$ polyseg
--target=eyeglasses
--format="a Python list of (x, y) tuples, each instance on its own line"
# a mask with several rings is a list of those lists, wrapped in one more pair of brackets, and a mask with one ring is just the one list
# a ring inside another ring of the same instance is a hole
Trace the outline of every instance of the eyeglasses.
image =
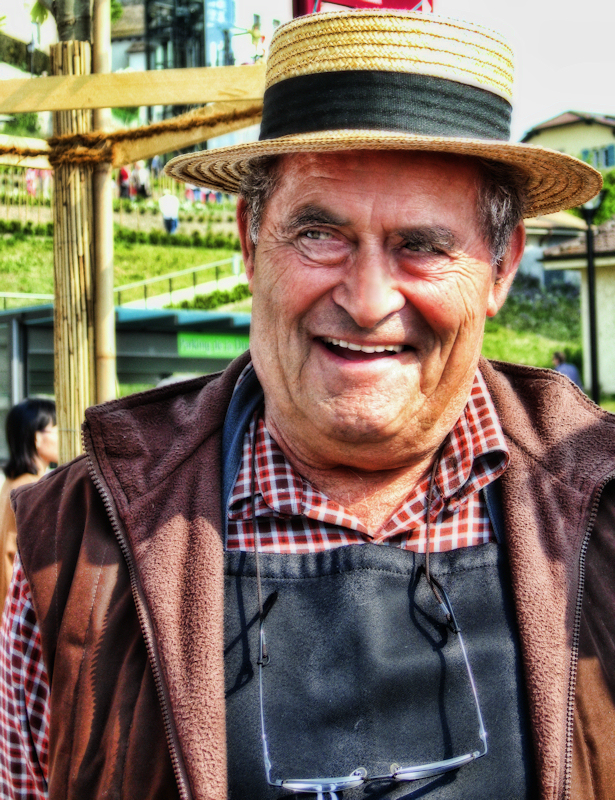
[(430, 544), (431, 522), (429, 511), (434, 489), (435, 477), (439, 459), (434, 458), (427, 497), (425, 567), (422, 571), (439, 607), (445, 615), (447, 627), (458, 639), (467, 671), (475, 706), (479, 729), (478, 736), (482, 744), (481, 749), (460, 756), (425, 764), (402, 767), (397, 764), (391, 764), (389, 774), (369, 776), (365, 768), (359, 767), (346, 777), (295, 779), (272, 779), (271, 774), (273, 768), (270, 758), (265, 724), (263, 678), (263, 670), (270, 662), (265, 633), (265, 619), (267, 615), (263, 601), (259, 557), (258, 529), (255, 510), (255, 486), (256, 432), (262, 406), (255, 412), (254, 431), (251, 452), (251, 499), (257, 591), (259, 610), (259, 692), (261, 732), (266, 779), (269, 785), (285, 789), (296, 794), (316, 794), (316, 800), (325, 800), (325, 794), (331, 800), (338, 800), (338, 793), (372, 782), (382, 781), (409, 782), (437, 776), (460, 768), (487, 754), (487, 736), (481, 712), (475, 683), (460, 628), (456, 620), (450, 600), (441, 584), (430, 572)]
[(338, 793), (360, 786), (369, 782), (384, 781), (409, 782), (437, 776), (464, 766), (487, 754), (487, 736), (484, 726), (476, 688), (461, 631), (456, 621), (450, 600), (439, 582), (427, 569), (423, 572), (446, 618), (447, 627), (458, 639), (467, 671), (475, 705), (479, 731), (478, 735), (482, 743), (481, 749), (459, 756), (439, 761), (423, 764), (403, 767), (393, 763), (388, 774), (369, 776), (366, 770), (362, 767), (355, 769), (350, 775), (342, 777), (298, 779), (272, 779), (271, 775), (273, 767), (270, 758), (266, 731), (264, 709), (263, 671), (270, 662), (266, 641), (264, 617), (261, 618), (259, 633), (259, 686), (261, 731), (266, 779), (269, 785), (283, 788), (296, 794), (305, 793), (317, 795), (317, 800), (325, 800), (325, 794), (332, 800), (338, 800)]

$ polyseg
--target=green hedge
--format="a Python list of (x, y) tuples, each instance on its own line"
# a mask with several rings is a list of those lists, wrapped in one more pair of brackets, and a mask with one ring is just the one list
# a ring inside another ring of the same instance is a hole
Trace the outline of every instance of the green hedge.
[(187, 300), (171, 307), (186, 309), (211, 310), (220, 306), (239, 301), (247, 298), (251, 295), (248, 285), (244, 283), (239, 283), (231, 290), (217, 290), (207, 295), (198, 295), (191, 301)]
[(31, 221), (23, 223), (19, 220), (6, 220), (0, 219), (0, 234), (28, 235), (49, 236), (53, 236), (53, 223), (49, 222), (45, 224), (35, 224)]
[(115, 237), (117, 241), (122, 241), (129, 244), (144, 243), (155, 245), (182, 247), (196, 247), (218, 249), (229, 249), (238, 251), (241, 249), (238, 237), (232, 234), (215, 233), (208, 231), (203, 234), (197, 231), (189, 235), (179, 233), (171, 234), (158, 230), (147, 232), (117, 227), (115, 231)]
[[(199, 247), (203, 248), (241, 250), (238, 237), (232, 234), (214, 233), (210, 231), (202, 234), (197, 231), (193, 232), (191, 236), (184, 234), (168, 234), (162, 231), (154, 230), (149, 232), (133, 230), (116, 226), (114, 236), (115, 240), (131, 244), (147, 244), (180, 247)], [(35, 225), (30, 221), (23, 223), (19, 220), (0, 220), (0, 234), (53, 236), (53, 222)]]
[(49, 56), (40, 50), (35, 49), (33, 55), (33, 60), (27, 49), (27, 43), (16, 39), (0, 31), (0, 61), (17, 67), (27, 72), (30, 72), (30, 67), (32, 63), (34, 74), (40, 75), (44, 72), (50, 72), (50, 61)]

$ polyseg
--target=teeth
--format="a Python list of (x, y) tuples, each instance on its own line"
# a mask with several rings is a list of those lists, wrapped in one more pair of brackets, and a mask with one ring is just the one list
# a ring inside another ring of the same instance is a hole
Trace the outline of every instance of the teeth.
[(402, 352), (404, 346), (400, 345), (361, 345), (343, 340), (339, 340), (331, 337), (323, 337), (323, 341), (340, 347), (349, 349), (353, 351), (359, 351), (367, 353), (385, 352), (398, 353)]

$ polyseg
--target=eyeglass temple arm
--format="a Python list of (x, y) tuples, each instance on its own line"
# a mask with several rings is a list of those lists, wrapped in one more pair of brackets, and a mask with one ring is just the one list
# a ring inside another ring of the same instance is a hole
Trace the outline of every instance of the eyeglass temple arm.
[(437, 762), (404, 768), (400, 768), (396, 765), (392, 765), (391, 770), (391, 776), (394, 780), (401, 781), (413, 781), (428, 777), (432, 777), (461, 767), (485, 754), (475, 750), (474, 752), (461, 756)]
[(429, 764), (399, 768), (397, 764), (391, 766), (392, 777), (399, 781), (412, 781), (438, 775), (460, 767), (486, 754), (488, 750), (487, 741), (487, 736), (480, 708), (476, 686), (461, 632), (456, 622), (450, 602), (442, 585), (437, 585), (443, 595), (446, 605), (449, 609), (454, 630), (458, 637), (469, 678), (474, 699), (479, 726), (479, 736), (483, 745), (483, 751), (475, 751), (466, 755)]
[(484, 750), (477, 757), (487, 754), (487, 735), (482, 716), (475, 682), (461, 630), (456, 620), (452, 605), (444, 588), (432, 574), (428, 579), (433, 591), (437, 598), (436, 587), (440, 595), (440, 604), (445, 612), (450, 630), (458, 636), (475, 703), (476, 711), (479, 724), (479, 737), (483, 744)]

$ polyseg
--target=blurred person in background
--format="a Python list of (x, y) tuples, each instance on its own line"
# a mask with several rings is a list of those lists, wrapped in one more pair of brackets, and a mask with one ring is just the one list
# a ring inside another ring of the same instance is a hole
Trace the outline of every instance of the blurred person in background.
[(130, 181), (131, 173), (128, 165), (124, 165), (120, 168), (118, 177), (119, 193), (119, 197), (129, 199), (130, 197)]
[(16, 547), (16, 521), (10, 502), (10, 491), (19, 486), (37, 481), (47, 470), (51, 464), (56, 464), (58, 460), (58, 436), (56, 420), (56, 409), (54, 401), (41, 398), (29, 398), (14, 406), (9, 412), (6, 419), (6, 436), (10, 457), (4, 469), (6, 478), (0, 490), (0, 544), (2, 556), (2, 566), (0, 570), (0, 595), (3, 605), (11, 578)]
[(567, 377), (581, 389), (583, 389), (582, 381), (577, 367), (573, 364), (568, 362), (565, 355), (562, 351), (556, 351), (553, 355), (553, 363), (555, 371), (559, 372)]
[(166, 188), (163, 193), (158, 202), (163, 218), (163, 224), (167, 233), (172, 234), (177, 230), (178, 224), (179, 205), (180, 205), (179, 199)]

